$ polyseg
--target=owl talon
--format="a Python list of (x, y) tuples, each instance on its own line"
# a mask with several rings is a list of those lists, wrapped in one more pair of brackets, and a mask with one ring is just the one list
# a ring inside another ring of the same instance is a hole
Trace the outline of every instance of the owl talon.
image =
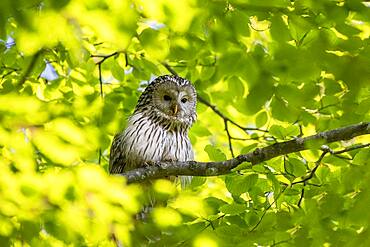
[(144, 162), (143, 168), (149, 168), (151, 166), (155, 165), (155, 162), (151, 161), (148, 161)]
[(157, 167), (160, 167), (161, 165), (161, 161), (157, 161), (153, 164)]
[(148, 168), (154, 166), (159, 167), (161, 163), (161, 161), (145, 161), (143, 166), (144, 168)]

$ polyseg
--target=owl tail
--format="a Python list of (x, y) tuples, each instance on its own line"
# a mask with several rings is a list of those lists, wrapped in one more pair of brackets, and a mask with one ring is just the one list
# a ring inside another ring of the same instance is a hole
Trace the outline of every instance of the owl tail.
[(179, 179), (181, 184), (181, 188), (184, 189), (190, 185), (192, 180), (192, 176), (179, 176), (178, 179)]

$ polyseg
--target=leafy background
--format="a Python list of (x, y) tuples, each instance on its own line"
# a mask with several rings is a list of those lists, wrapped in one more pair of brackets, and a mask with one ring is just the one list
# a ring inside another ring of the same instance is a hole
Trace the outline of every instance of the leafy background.
[[(357, 0), (326, 1), (298, 0), (241, 1), (205, 0), (158, 1), (80, 0), (2, 0), (0, 6), (0, 244), (16, 246), (115, 246), (114, 237), (126, 246), (276, 246), (365, 246), (370, 244), (369, 149), (359, 149), (336, 156), (330, 155), (322, 159), (313, 177), (303, 182), (302, 178), (313, 170), (320, 156), (318, 148), (274, 159), (251, 168), (242, 167), (230, 175), (210, 178), (195, 178), (190, 187), (184, 190), (166, 180), (156, 180), (150, 189), (136, 184), (126, 185), (124, 178), (108, 176), (107, 169), (109, 148), (113, 135), (123, 129), (127, 117), (132, 112), (141, 91), (156, 75), (169, 74), (171, 69), (194, 83), (200, 96), (222, 112), (224, 119), (205, 104), (198, 103), (198, 119), (190, 134), (197, 160), (217, 161), (277, 142), (363, 121), (370, 121), (370, 95), (370, 3)], [(133, 217), (143, 208), (149, 192), (159, 202), (145, 223)], [(370, 142), (368, 135), (350, 141), (329, 145), (334, 150), (357, 143)]]

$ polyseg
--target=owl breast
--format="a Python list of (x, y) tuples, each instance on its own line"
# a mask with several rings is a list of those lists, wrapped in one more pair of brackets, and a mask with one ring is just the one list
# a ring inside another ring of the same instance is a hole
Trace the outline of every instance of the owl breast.
[[(190, 141), (187, 135), (187, 131), (175, 131), (162, 125), (160, 125), (142, 113), (138, 112), (130, 117), (128, 122), (128, 126), (122, 134), (118, 136), (116, 142), (118, 146), (119, 152), (123, 156), (113, 161), (111, 173), (117, 173), (134, 169), (140, 167), (146, 162), (167, 161), (165, 160), (176, 161), (185, 161), (193, 159), (193, 153)], [(124, 160), (124, 167), (115, 163), (119, 163)], [(119, 166), (119, 170), (115, 171)]]
[(184, 161), (193, 160), (193, 153), (192, 149), (191, 144), (187, 135), (187, 133), (182, 132), (170, 131), (166, 131), (165, 138), (165, 144), (164, 146), (162, 160), (180, 161)]

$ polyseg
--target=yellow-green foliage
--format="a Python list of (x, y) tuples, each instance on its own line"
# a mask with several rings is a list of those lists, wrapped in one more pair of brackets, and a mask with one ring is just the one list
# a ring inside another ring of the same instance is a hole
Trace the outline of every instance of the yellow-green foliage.
[[(240, 126), (261, 129), (245, 131), (230, 122), (228, 126), (234, 153), (238, 154), (304, 134), (309, 135), (321, 131), (363, 121), (370, 121), (370, 19), (370, 4), (357, 0), (331, 1), (297, 0), (240, 1), (208, 0), (134, 0), (130, 1), (116, 0), (0, 0), (0, 246), (116, 246), (115, 238), (125, 246), (264, 246), (280, 244), (286, 246), (369, 246), (370, 198), (368, 182), (370, 178), (369, 149), (354, 150), (339, 157), (327, 155), (309, 182), (292, 184), (311, 172), (321, 153), (316, 146), (310, 150), (275, 159), (251, 168), (242, 165), (237, 173), (213, 178), (194, 178), (190, 187), (185, 190), (167, 180), (157, 180), (151, 186), (127, 185), (124, 178), (107, 174), (109, 148), (113, 135), (124, 128), (125, 120), (133, 110), (139, 95), (151, 77), (170, 73), (164, 63), (194, 83), (199, 94)], [(231, 157), (224, 120), (203, 104), (198, 103), (198, 120), (190, 134), (198, 161), (217, 161)], [(135, 218), (147, 202), (150, 197), (158, 203), (144, 223)], [(370, 142), (369, 137), (365, 136), (348, 143), (334, 143), (329, 147), (336, 149), (356, 143)]]

